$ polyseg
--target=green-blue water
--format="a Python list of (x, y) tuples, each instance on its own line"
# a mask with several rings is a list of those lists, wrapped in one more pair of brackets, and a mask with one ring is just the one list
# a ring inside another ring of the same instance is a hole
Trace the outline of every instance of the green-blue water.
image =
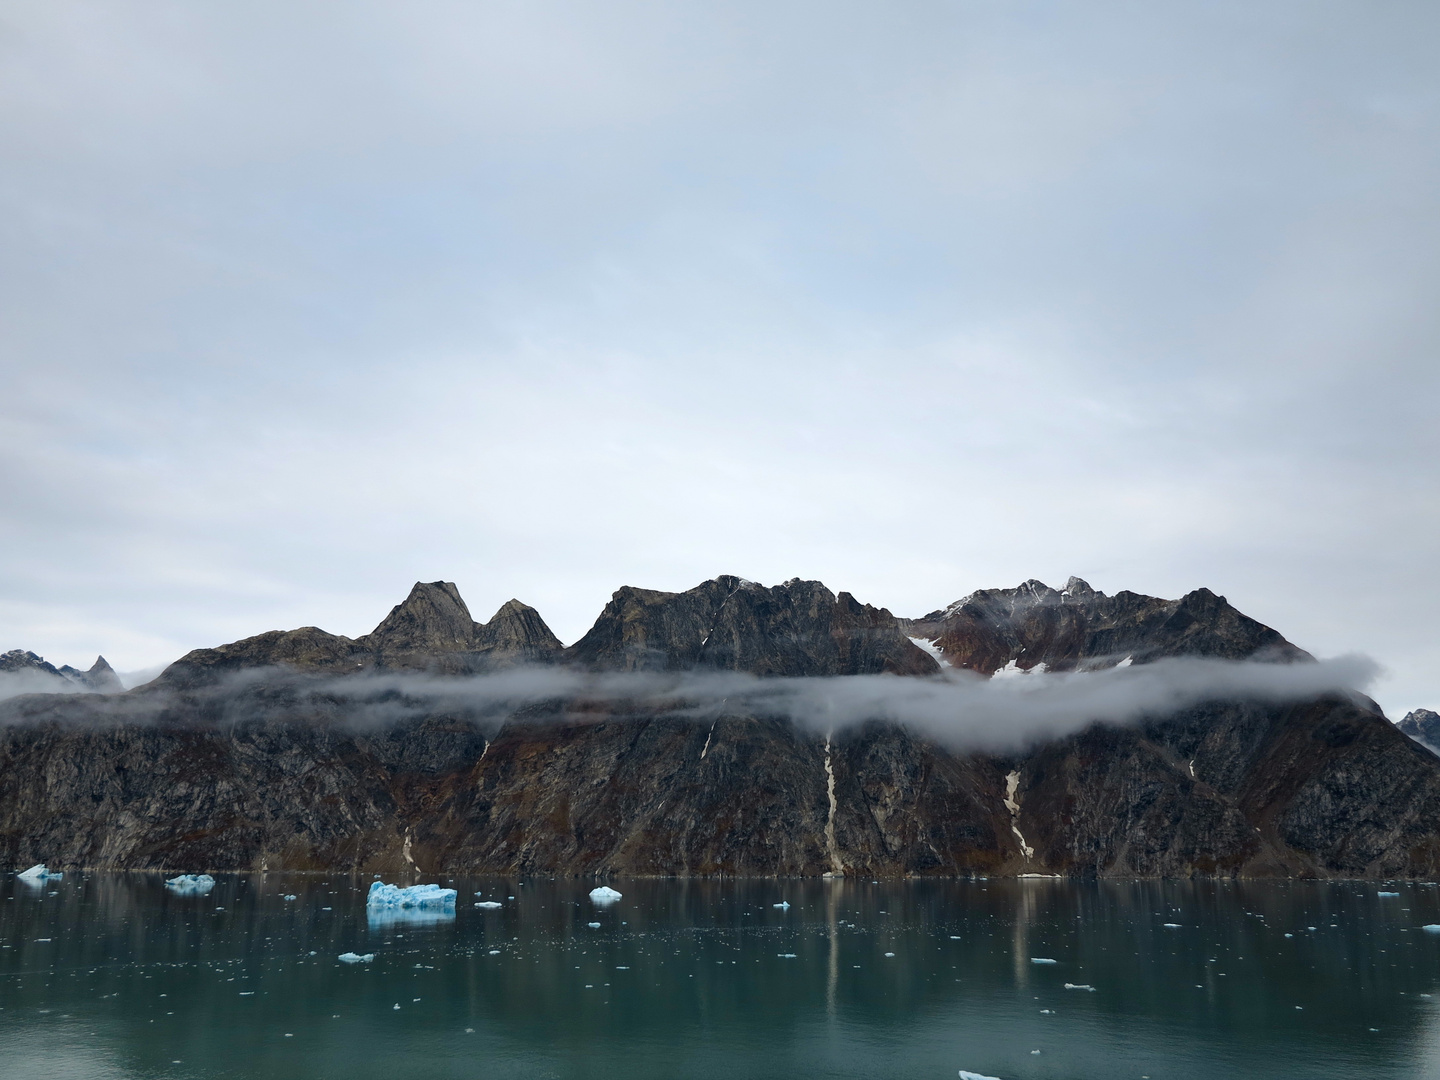
[[(31, 888), (9, 875), (0, 886), (0, 1075), (19, 1077), (421, 1077), (530, 1078), (957, 1077), (960, 1069), (1001, 1078), (1440, 1077), (1440, 936), (1420, 929), (1440, 921), (1440, 888), (1413, 885), (1208, 883), (1081, 884), (1046, 880), (874, 884), (868, 881), (614, 881), (624, 899), (601, 910), (586, 897), (594, 882), (444, 878), (462, 897), (453, 921), (371, 925), (363, 903), (369, 879), (281, 874), (225, 876), (207, 897), (170, 895), (157, 874), (89, 874)], [(376, 954), (370, 964), (339, 964), (347, 951)], [(476, 891), (504, 905), (493, 912), (472, 907)]]

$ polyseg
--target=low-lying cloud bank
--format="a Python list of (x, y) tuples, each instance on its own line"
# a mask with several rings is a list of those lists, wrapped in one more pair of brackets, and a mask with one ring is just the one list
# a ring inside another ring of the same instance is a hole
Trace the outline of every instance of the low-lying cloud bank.
[[(1033, 674), (996, 680), (959, 670), (932, 677), (872, 676), (776, 678), (729, 672), (593, 673), (570, 668), (534, 667), (461, 677), (398, 672), (341, 676), (302, 676), (272, 668), (235, 673), (201, 691), (179, 692), (158, 688), (112, 697), (89, 696), (72, 708), (75, 717), (110, 722), (182, 721), (188, 716), (225, 723), (256, 719), (310, 719), (369, 729), (445, 715), (499, 723), (512, 717), (577, 720), (676, 715), (707, 722), (726, 715), (784, 718), (822, 735), (874, 720), (898, 723), (954, 749), (1002, 751), (1074, 733), (1093, 723), (1128, 724), (1217, 700), (1282, 704), (1334, 693), (1355, 694), (1377, 677), (1380, 668), (1368, 658), (1353, 656), (1318, 662), (1278, 663), (1181, 658), (1087, 672)], [(9, 722), (59, 717), (59, 713), (30, 698), (30, 708), (5, 710)]]

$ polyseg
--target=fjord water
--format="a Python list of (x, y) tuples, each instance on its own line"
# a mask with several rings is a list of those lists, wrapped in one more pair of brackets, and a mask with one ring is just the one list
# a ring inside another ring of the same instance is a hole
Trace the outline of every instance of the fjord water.
[[(1440, 936), (1421, 927), (1440, 922), (1440, 888), (1366, 883), (1081, 883), (1046, 880), (951, 882), (618, 880), (622, 900), (601, 909), (587, 897), (594, 882), (442, 878), (461, 893), (454, 919), (371, 921), (363, 904), (369, 878), (283, 874), (222, 876), (209, 896), (171, 895), (158, 874), (84, 874), (31, 887), (9, 876), (0, 888), (0, 1072), (13, 1077), (522, 1078), (957, 1077), (960, 1069), (1010, 1080), (1025, 1078), (1440, 1077)], [(344, 952), (375, 955), (371, 963), (339, 963)], [(475, 909), (476, 892), (501, 908)]]

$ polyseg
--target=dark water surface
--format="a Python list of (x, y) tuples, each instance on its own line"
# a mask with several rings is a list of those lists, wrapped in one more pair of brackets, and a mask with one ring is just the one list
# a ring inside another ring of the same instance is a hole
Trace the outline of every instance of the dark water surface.
[[(287, 874), (225, 876), (207, 897), (169, 895), (159, 874), (76, 874), (36, 889), (8, 875), (0, 886), (0, 1075), (17, 1077), (532, 1078), (957, 1077), (960, 1069), (1001, 1078), (1440, 1077), (1440, 936), (1420, 928), (1440, 922), (1440, 888), (1412, 885), (1337, 884), (1077, 883), (1043, 880), (876, 884), (866, 881), (613, 881), (624, 899), (600, 910), (586, 896), (594, 882), (446, 878), (462, 898), (452, 921), (370, 923), (363, 902), (369, 879)], [(340, 964), (338, 954), (375, 953), (373, 964)], [(476, 891), (505, 905), (491, 912), (472, 907)]]

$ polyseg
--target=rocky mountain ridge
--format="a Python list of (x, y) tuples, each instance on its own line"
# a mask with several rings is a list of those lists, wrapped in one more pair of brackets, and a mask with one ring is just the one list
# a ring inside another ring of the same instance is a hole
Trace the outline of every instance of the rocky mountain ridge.
[[(1069, 736), (999, 754), (947, 747), (880, 719), (824, 733), (722, 702), (699, 719), (682, 708), (622, 709), (597, 701), (541, 700), (496, 714), (439, 699), (395, 722), (360, 721), (345, 697), (300, 693), (310, 680), (369, 673), (482, 674), (529, 668), (567, 672), (741, 671), (760, 676), (939, 678), (946, 665), (985, 675), (1139, 665), (1177, 655), (1308, 664), (1309, 655), (1205, 589), (1174, 601), (1123, 593), (1108, 598), (1074, 578), (1060, 591), (1036, 582), (978, 593), (912, 621), (799, 578), (771, 588), (724, 576), (678, 594), (623, 587), (580, 641), (564, 650), (534, 610), (512, 600), (487, 624), (475, 624), (453, 584), (420, 582), (371, 634), (352, 640), (307, 627), (189, 653), (150, 685), (115, 697), (36, 695), (0, 703), (0, 863), (103, 867), (592, 874), (773, 874), (1423, 877), (1440, 876), (1440, 759), (1408, 739), (1362, 696), (1339, 693), (1282, 704), (1220, 699), (1127, 725), (1094, 724)], [(378, 703), (393, 704), (405, 690), (385, 688)]]
[(57, 668), (31, 651), (13, 649), (0, 655), (0, 675), (25, 678), (28, 692), (62, 691), (68, 689), (94, 693), (120, 693), (124, 688), (119, 678), (103, 656), (99, 656), (89, 670), (81, 671), (68, 665)]
[(1440, 713), (1426, 709), (1416, 709), (1407, 714), (1397, 725), (1398, 729), (1436, 754), (1440, 756)]

